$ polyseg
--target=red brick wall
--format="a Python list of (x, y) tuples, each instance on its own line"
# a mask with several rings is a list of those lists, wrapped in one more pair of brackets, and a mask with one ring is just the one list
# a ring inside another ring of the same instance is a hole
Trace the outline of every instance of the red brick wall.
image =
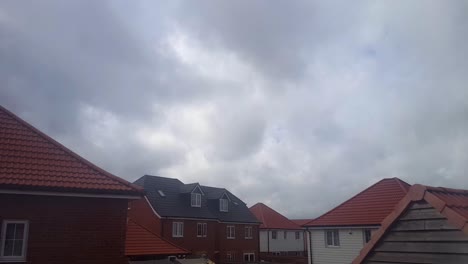
[(160, 235), (162, 231), (161, 220), (155, 214), (145, 198), (141, 198), (143, 199), (136, 200), (129, 202), (129, 206), (128, 217), (137, 223), (147, 228), (155, 233)]
[[(183, 220), (179, 220), (163, 219), (163, 237), (176, 244), (190, 251), (195, 255), (207, 254), (211, 258), (213, 258), (216, 248), (216, 230), (218, 222), (213, 221)], [(172, 237), (172, 222), (184, 222), (184, 237), (179, 238), (175, 237)], [(207, 237), (197, 237), (197, 223), (207, 223)]]
[[(219, 223), (219, 240), (220, 262), (225, 264), (227, 252), (230, 252), (235, 255), (235, 262), (243, 262), (243, 253), (254, 253), (257, 261), (259, 257), (259, 236), (258, 225), (231, 224)], [(235, 226), (235, 239), (227, 239), (227, 225), (231, 225)], [(252, 239), (245, 239), (245, 226), (252, 226)]]
[[(231, 252), (236, 255), (236, 262), (243, 262), (243, 253), (255, 253), (256, 260), (258, 260), (259, 248), (258, 225), (247, 225), (253, 228), (252, 232), (253, 238), (251, 239), (245, 239), (245, 225), (241, 224), (226, 224), (213, 221), (205, 221), (208, 224), (207, 238), (201, 238), (197, 237), (197, 223), (204, 221), (190, 220), (181, 220), (163, 219), (163, 236), (167, 239), (178, 245), (191, 251), (196, 255), (200, 255), (204, 252), (211, 259), (218, 263), (226, 263), (226, 256), (227, 252)], [(184, 238), (176, 238), (172, 237), (172, 222), (184, 222)], [(235, 239), (227, 239), (227, 225), (232, 225), (236, 226), (236, 235)]]
[(27, 255), (27, 263), (36, 264), (64, 264), (94, 263), (107, 264), (122, 264), (127, 263), (124, 253), (127, 208), (128, 202), (124, 199), (107, 199), (48, 196), (14, 195), (0, 194), (0, 221), (7, 219), (29, 220), (29, 233)]

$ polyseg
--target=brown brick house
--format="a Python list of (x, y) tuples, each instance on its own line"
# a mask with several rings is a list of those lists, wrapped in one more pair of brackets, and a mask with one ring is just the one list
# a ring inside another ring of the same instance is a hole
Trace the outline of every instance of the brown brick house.
[(177, 179), (145, 175), (134, 183), (144, 188), (146, 193), (145, 199), (131, 202), (129, 215), (132, 220), (152, 230), (168, 241), (188, 250), (195, 256), (205, 256), (217, 263), (240, 263), (257, 261), (259, 252), (258, 227), (260, 223), (247, 208), (246, 204), (226, 189), (203, 186), (197, 183), (185, 184)]
[(128, 262), (124, 253), (127, 217), (128, 200), (139, 199), (143, 193), (142, 189), (99, 168), (73, 152), (0, 106), (0, 263), (27, 263), (70, 264), (77, 263), (123, 264)]

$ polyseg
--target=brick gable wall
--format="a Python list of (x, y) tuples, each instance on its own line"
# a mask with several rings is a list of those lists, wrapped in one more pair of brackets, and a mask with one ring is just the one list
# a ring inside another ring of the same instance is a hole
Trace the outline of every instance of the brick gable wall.
[(127, 210), (128, 202), (124, 199), (86, 198), (50, 196), (20, 195), (0, 194), (0, 221), (12, 219), (29, 221), (29, 233), (27, 255), (27, 263), (70, 264), (89, 263), (112, 264), (123, 264), (127, 262), (124, 252)]

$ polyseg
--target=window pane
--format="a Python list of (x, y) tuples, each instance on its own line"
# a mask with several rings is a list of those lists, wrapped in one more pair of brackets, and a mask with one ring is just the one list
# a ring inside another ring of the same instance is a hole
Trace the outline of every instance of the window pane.
[(326, 231), (326, 238), (327, 242), (326, 240), (327, 245), (333, 245), (332, 240), (332, 232), (330, 231)]
[(14, 243), (14, 247), (13, 256), (22, 256), (22, 252), (23, 242), (22, 240), (15, 240)]
[(5, 239), (14, 239), (15, 237), (15, 230), (16, 224), (14, 224), (10, 223), (12, 224), (7, 224), (6, 230), (6, 234)]
[(339, 246), (339, 234), (338, 230), (335, 230), (334, 233), (334, 244), (335, 246)]
[(23, 239), (24, 233), (24, 229), (25, 225), (23, 224), (15, 224), (16, 226), (15, 239)]
[(13, 244), (14, 240), (7, 240), (5, 241), (4, 252), (4, 256), (13, 256)]

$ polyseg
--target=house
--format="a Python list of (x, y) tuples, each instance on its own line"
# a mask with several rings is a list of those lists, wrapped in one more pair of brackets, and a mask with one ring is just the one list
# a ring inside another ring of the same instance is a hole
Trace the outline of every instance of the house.
[(292, 263), (307, 263), (304, 231), (301, 226), (296, 224), (281, 214), (266, 205), (262, 203), (257, 203), (249, 209), (262, 224), (260, 226), (260, 260), (273, 262)]
[(46, 263), (50, 264), (79, 263), (123, 264), (128, 262), (124, 253), (127, 219), (127, 209), (129, 200), (142, 198), (143, 190), (139, 187), (134, 185), (103, 170), (76, 154), (4, 108), (0, 106), (0, 263)]
[(188, 250), (195, 256), (204, 256), (216, 263), (232, 263), (253, 262), (257, 260), (259, 252), (258, 231), (259, 222), (251, 213), (245, 203), (226, 189), (204, 186), (197, 183), (185, 184), (177, 179), (146, 175), (134, 182), (145, 189), (146, 195), (144, 200), (135, 201), (130, 204), (130, 219), (151, 230), (173, 244)]
[(364, 248), (359, 256), (354, 260), (352, 264), (369, 263), (417, 263), (451, 264), (468, 263), (468, 190), (462, 190), (418, 185), (414, 185), (396, 207), (392, 213), (385, 218), (380, 228), (373, 236), (371, 240)]
[(409, 184), (397, 178), (387, 178), (378, 182), (326, 213), (303, 226), (307, 229), (309, 238), (307, 240), (310, 246), (311, 252), (309, 259), (309, 263), (320, 264), (335, 264), (350, 263), (359, 253), (366, 243), (370, 240), (371, 236), (379, 227), (384, 218), (392, 212), (394, 207), (407, 193), (410, 187)]

